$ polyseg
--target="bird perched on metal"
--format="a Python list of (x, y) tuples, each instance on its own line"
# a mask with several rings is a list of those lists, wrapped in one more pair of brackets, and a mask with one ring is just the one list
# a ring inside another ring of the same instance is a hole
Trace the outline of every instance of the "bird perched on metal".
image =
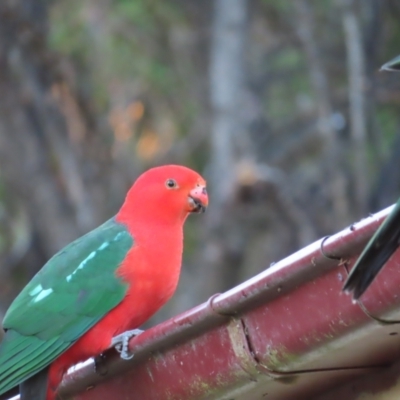
[(169, 165), (151, 169), (141, 175), (130, 189), (120, 210), (115, 217), (65, 247), (48, 261), (16, 298), (8, 310), (3, 321), (5, 336), (0, 346), (0, 395), (19, 384), (22, 400), (53, 400), (64, 373), (72, 365), (101, 353), (112, 345), (119, 345), (122, 358), (129, 358), (127, 347), (129, 337), (137, 333), (137, 328), (169, 300), (176, 288), (180, 272), (183, 246), (183, 224), (189, 214), (203, 212), (208, 204), (205, 180), (197, 172), (183, 166)]
[[(385, 264), (400, 245), (400, 198), (396, 205), (370, 240), (357, 260), (346, 281), (343, 290), (353, 293), (354, 299), (358, 299), (365, 291)], [(392, 71), (400, 71), (400, 55), (381, 66), (381, 70)]]

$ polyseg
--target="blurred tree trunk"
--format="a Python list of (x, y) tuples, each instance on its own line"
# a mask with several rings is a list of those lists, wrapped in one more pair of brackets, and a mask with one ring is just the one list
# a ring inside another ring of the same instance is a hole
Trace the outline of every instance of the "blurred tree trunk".
[[(22, 281), (42, 266), (43, 262), (64, 245), (100, 222), (104, 217), (107, 199), (102, 180), (107, 178), (101, 165), (107, 162), (111, 156), (100, 145), (89, 107), (78, 95), (63, 73), (59, 59), (47, 46), (47, 0), (5, 0), (0, 3), (0, 102), (0, 165), (2, 178), (6, 185), (23, 204), (28, 216), (28, 222), (32, 240), (24, 260), (24, 268), (18, 271), (19, 276), (29, 269)], [(8, 273), (12, 280), (1, 279), (0, 291), (6, 298), (0, 298), (0, 309), (2, 301), (8, 302), (15, 292), (15, 283), (18, 278), (9, 267)]]
[(377, 177), (370, 203), (370, 208), (372, 212), (376, 212), (384, 208), (397, 201), (399, 197), (400, 175), (400, 119), (398, 123), (396, 135), (394, 142), (391, 147), (391, 153), (390, 155), (381, 168)]
[(199, 263), (206, 267), (206, 272), (202, 273), (208, 278), (199, 285), (199, 297), (207, 296), (220, 290), (231, 286), (235, 280), (234, 273), (235, 268), (240, 262), (240, 254), (235, 254), (234, 247), (238, 250), (243, 246), (236, 246), (240, 231), (233, 229), (230, 225), (230, 213), (234, 199), (237, 162), (246, 155), (248, 137), (244, 123), (241, 100), (244, 94), (245, 76), (245, 53), (248, 18), (248, 0), (216, 0), (214, 4), (211, 42), (210, 47), (210, 65), (209, 70), (211, 107), (212, 113), (210, 166), (208, 173), (210, 193), (213, 204), (206, 216), (206, 228), (207, 244), (201, 251)]
[(297, 13), (298, 18), (294, 22), (296, 25), (298, 35), (306, 54), (311, 84), (314, 90), (318, 115), (318, 130), (323, 144), (321, 161), (323, 180), (327, 186), (335, 215), (335, 223), (330, 225), (334, 230), (339, 229), (347, 224), (351, 221), (351, 213), (349, 201), (346, 191), (346, 183), (345, 173), (342, 169), (343, 161), (338, 135), (332, 124), (333, 108), (330, 97), (330, 92), (327, 75), (322, 59), (315, 35), (315, 25), (314, 10), (308, 0), (299, 0), (293, 3)]
[(223, 207), (231, 201), (234, 189), (234, 172), (237, 159), (241, 157), (239, 144), (246, 140), (246, 132), (243, 117), (241, 99), (244, 93), (245, 75), (244, 55), (246, 39), (247, 21), (247, 0), (216, 0), (214, 8), (211, 49), (210, 73), (210, 94), (213, 117), (213, 122), (211, 130), (211, 153), (210, 182), (214, 200), (213, 215), (209, 218), (214, 224), (218, 224)]
[(369, 195), (368, 184), (367, 141), (366, 117), (365, 112), (365, 103), (364, 99), (366, 92), (366, 69), (363, 43), (361, 30), (355, 9), (355, 2), (352, 0), (340, 0), (342, 6), (343, 22), (347, 52), (348, 80), (350, 124), (352, 148), (351, 153), (353, 160), (353, 170), (355, 194), (355, 206), (354, 215), (359, 218), (365, 213)]

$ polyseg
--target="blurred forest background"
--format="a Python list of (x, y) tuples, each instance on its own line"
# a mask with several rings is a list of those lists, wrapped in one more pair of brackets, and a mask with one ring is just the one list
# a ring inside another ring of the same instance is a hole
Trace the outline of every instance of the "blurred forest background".
[(178, 313), (260, 272), (270, 265), (324, 235), (332, 234), (364, 216), (394, 202), (400, 192), (400, 74), (379, 72), (379, 66), (400, 53), (400, 0), (295, 0), (0, 0), (0, 317), (15, 295), (52, 254), (69, 242), (115, 214), (134, 179), (149, 166), (175, 162), (193, 167), (207, 177), (211, 204), (205, 216), (192, 216), (187, 223), (183, 273), (177, 294), (156, 320)]

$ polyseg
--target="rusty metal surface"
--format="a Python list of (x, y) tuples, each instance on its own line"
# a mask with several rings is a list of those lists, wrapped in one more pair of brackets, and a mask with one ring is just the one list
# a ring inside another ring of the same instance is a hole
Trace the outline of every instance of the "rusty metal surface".
[[(329, 238), (323, 243), (324, 255), (319, 241), (286, 258), (250, 280), (227, 292), (213, 297), (208, 302), (152, 328), (130, 341), (130, 349), (136, 356), (130, 361), (122, 361), (113, 350), (107, 352), (96, 373), (91, 365), (82, 368), (64, 378), (60, 391), (63, 399), (96, 400), (115, 398), (122, 399), (192, 400), (201, 399), (274, 399), (309, 399), (365, 374), (373, 372), (383, 374), (394, 360), (400, 357), (400, 324), (380, 324), (376, 319), (396, 321), (400, 318), (399, 306), (400, 298), (400, 253), (396, 253), (359, 303), (353, 303), (350, 297), (341, 291), (348, 269), (389, 210), (389, 208)], [(325, 254), (338, 259), (329, 259)]]
[(400, 362), (396, 362), (389, 367), (378, 370), (374, 370), (355, 379), (353, 379), (347, 383), (314, 397), (311, 397), (307, 400), (369, 400), (373, 399), (388, 400), (397, 400), (400, 396)]

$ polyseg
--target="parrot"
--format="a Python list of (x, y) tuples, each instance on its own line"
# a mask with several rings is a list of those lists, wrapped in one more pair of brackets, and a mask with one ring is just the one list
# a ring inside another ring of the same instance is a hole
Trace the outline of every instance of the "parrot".
[(149, 169), (138, 177), (128, 192), (122, 206), (116, 215), (95, 229), (72, 242), (55, 254), (30, 281), (10, 305), (3, 320), (4, 337), (0, 345), (0, 395), (19, 385), (22, 400), (55, 400), (57, 389), (65, 373), (71, 366), (100, 354), (110, 347), (118, 348), (122, 358), (129, 358), (128, 339), (140, 332), (137, 328), (147, 320), (171, 298), (177, 286), (181, 267), (183, 244), (183, 225), (189, 213), (203, 213), (208, 205), (208, 197), (205, 180), (200, 174), (186, 167), (177, 165), (166, 165)]
[[(376, 276), (400, 245), (400, 198), (393, 209), (369, 241), (357, 260), (344, 285), (343, 290), (349, 292), (353, 292), (353, 299), (358, 299), (364, 293)], [(400, 55), (381, 66), (381, 70), (388, 71), (400, 71)]]

